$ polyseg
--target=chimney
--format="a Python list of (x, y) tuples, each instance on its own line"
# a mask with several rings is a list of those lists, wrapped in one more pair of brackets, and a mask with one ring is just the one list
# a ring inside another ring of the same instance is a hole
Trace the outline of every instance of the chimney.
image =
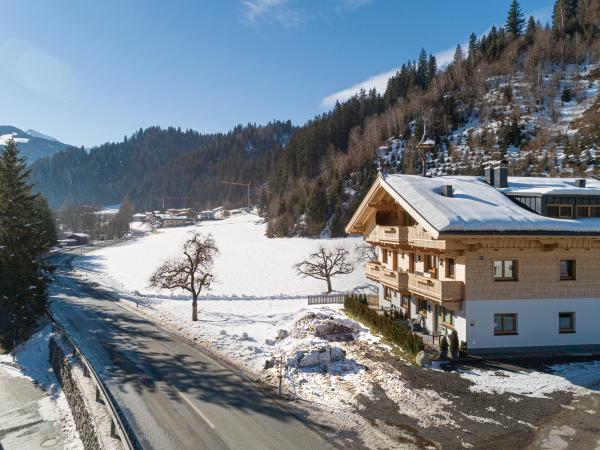
[(504, 188), (508, 187), (508, 162), (505, 160), (498, 161), (490, 161), (485, 164), (485, 181), (490, 185), (497, 188)]
[(491, 164), (487, 164), (485, 168), (485, 180), (489, 185), (494, 186), (494, 172), (493, 168)]
[(446, 197), (453, 197), (453, 186), (451, 185), (443, 185), (442, 187), (441, 194)]
[(504, 188), (508, 187), (508, 163), (505, 159), (496, 163), (494, 167), (494, 186), (497, 188)]
[(579, 188), (585, 188), (586, 186), (586, 179), (582, 178), (583, 179), (576, 179), (575, 182), (575, 186)]

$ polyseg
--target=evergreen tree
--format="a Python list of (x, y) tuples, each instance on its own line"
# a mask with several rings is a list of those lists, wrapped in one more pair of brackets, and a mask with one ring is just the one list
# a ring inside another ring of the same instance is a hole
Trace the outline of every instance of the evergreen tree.
[(471, 59), (475, 57), (479, 44), (476, 34), (472, 32), (469, 37), (468, 50), (468, 55)]
[(427, 87), (428, 64), (427, 55), (425, 49), (421, 49), (419, 56), (417, 67), (416, 81), (417, 85), (423, 89)]
[(522, 33), (525, 22), (524, 16), (519, 4), (517, 0), (513, 0), (510, 7), (508, 12), (506, 24), (506, 28), (511, 38), (518, 38)]
[(432, 54), (430, 54), (428, 59), (428, 63), (427, 76), (428, 83), (429, 85), (435, 76), (436, 76), (437, 72), (437, 62), (436, 57)]
[(49, 249), (52, 241), (56, 236), (54, 229), (54, 221), (44, 200), (32, 192), (25, 158), (21, 156), (15, 142), (11, 139), (0, 153), (0, 342), (5, 348), (10, 346), (13, 340), (19, 340), (27, 336), (37, 317), (44, 312), (47, 302), (45, 279), (40, 274), (40, 266), (39, 257)]
[(578, 0), (556, 0), (553, 10), (553, 30), (557, 36), (569, 35), (574, 33), (578, 29), (578, 24), (576, 18)]
[(536, 25), (535, 19), (531, 16), (530, 16), (528, 21), (526, 34), (527, 38), (529, 41), (529, 43), (532, 43), (534, 38), (537, 26)]
[(307, 230), (310, 234), (318, 234), (324, 227), (327, 214), (327, 192), (324, 184), (320, 179), (312, 189), (307, 198), (305, 208), (305, 215)]

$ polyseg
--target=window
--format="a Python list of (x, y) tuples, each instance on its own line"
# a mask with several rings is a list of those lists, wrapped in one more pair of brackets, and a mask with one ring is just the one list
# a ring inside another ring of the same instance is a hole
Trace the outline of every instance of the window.
[(437, 263), (438, 259), (437, 256), (433, 255), (426, 255), (425, 260), (425, 271), (435, 271), (433, 270), (437, 268)]
[(494, 262), (494, 281), (517, 281), (517, 260), (498, 260)]
[(513, 313), (495, 313), (494, 316), (494, 335), (506, 335), (517, 334), (517, 314)]
[(575, 312), (559, 312), (559, 333), (575, 333)]
[(590, 208), (587, 206), (577, 206), (576, 211), (576, 217), (579, 218), (585, 218), (590, 217)]
[(550, 217), (560, 218), (567, 219), (571, 219), (573, 214), (572, 213), (572, 205), (547, 205), (547, 215)]
[(383, 264), (387, 264), (388, 258), (388, 253), (387, 249), (381, 249), (382, 261)]
[(392, 291), (389, 287), (385, 286), (384, 287), (384, 299), (389, 300), (387, 301), (391, 300), (392, 295)]
[(600, 217), (600, 206), (596, 206), (578, 205), (576, 209), (576, 217), (579, 218), (589, 218), (591, 217), (596, 218)]
[(427, 311), (427, 301), (424, 299), (419, 298), (418, 301), (417, 309), (419, 313), (425, 314)]
[(445, 274), (446, 278), (454, 278), (455, 276), (455, 259), (453, 258), (449, 258), (447, 259), (446, 260), (446, 265), (445, 269), (446, 273)]
[(446, 308), (444, 306), (442, 309), (442, 313), (443, 321), (445, 324), (454, 325), (454, 313)]
[(560, 280), (575, 280), (575, 260), (560, 260), (559, 266), (560, 270)]
[(410, 298), (410, 296), (404, 295), (402, 295), (401, 298), (401, 307), (407, 309), (409, 308)]

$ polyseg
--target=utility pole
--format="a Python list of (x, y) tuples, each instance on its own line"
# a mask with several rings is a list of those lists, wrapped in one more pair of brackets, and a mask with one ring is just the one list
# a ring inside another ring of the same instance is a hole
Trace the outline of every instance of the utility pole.
[(251, 182), (247, 183), (234, 182), (222, 180), (219, 180), (220, 184), (221, 183), (232, 185), (245, 186), (247, 187), (247, 197), (248, 207), (248, 211), (249, 213), (251, 209), (250, 200), (250, 188)]

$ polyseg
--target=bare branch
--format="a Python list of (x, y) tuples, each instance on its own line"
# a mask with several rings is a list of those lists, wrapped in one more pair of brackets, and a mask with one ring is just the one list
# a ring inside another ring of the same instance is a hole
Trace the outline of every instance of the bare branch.
[(214, 278), (212, 271), (215, 260), (220, 252), (212, 235), (205, 236), (195, 231), (190, 238), (186, 241), (183, 247), (183, 257), (164, 261), (150, 278), (150, 286), (165, 289), (173, 289), (180, 288), (192, 293), (194, 304), (193, 320), (197, 320), (196, 307), (196, 301), (203, 288), (208, 290)]
[(354, 262), (350, 259), (350, 254), (345, 248), (339, 247), (331, 249), (320, 246), (316, 252), (310, 254), (307, 259), (299, 262), (292, 266), (298, 275), (304, 278), (309, 277), (327, 281), (328, 291), (331, 291), (331, 278), (336, 275), (349, 274), (354, 270)]

